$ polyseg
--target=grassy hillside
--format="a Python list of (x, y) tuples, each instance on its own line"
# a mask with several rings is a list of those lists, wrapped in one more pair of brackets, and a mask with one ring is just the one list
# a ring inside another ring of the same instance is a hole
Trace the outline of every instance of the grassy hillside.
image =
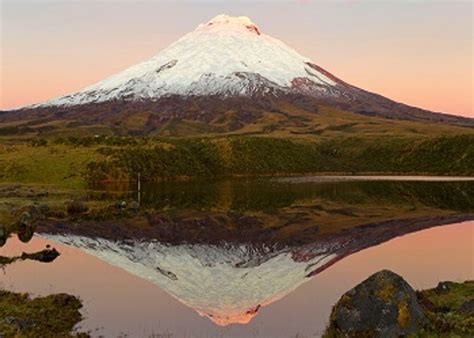
[(13, 145), (0, 145), (0, 183), (19, 183), (53, 185), (59, 186), (63, 188), (79, 188), (84, 187), (84, 180), (82, 174), (88, 162), (100, 160), (94, 148), (82, 147), (77, 147), (66, 145), (58, 145), (36, 146), (29, 144), (17, 144)]
[(341, 138), (242, 136), (187, 138), (93, 137), (49, 140), (36, 139), (32, 142), (0, 145), (0, 183), (51, 184), (65, 188), (83, 188), (88, 184), (94, 184), (104, 181), (124, 181), (135, 178), (139, 172), (143, 179), (150, 181), (181, 177), (202, 177), (280, 175), (323, 173), (363, 174), (367, 173), (398, 174), (474, 175), (474, 134), (461, 134), (436, 137), (420, 136), (377, 137), (345, 136)]
[(105, 180), (116, 180), (135, 176), (139, 172), (145, 180), (158, 180), (164, 178), (184, 176), (196, 176), (207, 177), (237, 175), (279, 175), (317, 173), (384, 173), (454, 175), (474, 175), (474, 135), (461, 135), (435, 138), (369, 138), (349, 137), (340, 139), (318, 140), (254, 137), (202, 138), (164, 140), (145, 146), (135, 146), (116, 148), (103, 148), (98, 151), (105, 156), (102, 160), (88, 163), (85, 177), (91, 182)]
[[(205, 120), (172, 119), (156, 125), (155, 129), (148, 129), (148, 112), (134, 113), (124, 119), (115, 118), (113, 125), (104, 125), (92, 120), (86, 123), (72, 119), (24, 119), (20, 121), (0, 122), (0, 183), (52, 184), (65, 188), (79, 188), (102, 181), (125, 181), (141, 173), (144, 180), (157, 180), (180, 177), (197, 177), (276, 175), (320, 173), (383, 173), (455, 175), (474, 175), (474, 129), (438, 123), (386, 119), (372, 116), (365, 116), (322, 105), (310, 106), (283, 101), (271, 110), (267, 107), (260, 107), (258, 112), (251, 110), (252, 104), (242, 108), (248, 112), (227, 111)], [(196, 110), (190, 116), (200, 115)]]

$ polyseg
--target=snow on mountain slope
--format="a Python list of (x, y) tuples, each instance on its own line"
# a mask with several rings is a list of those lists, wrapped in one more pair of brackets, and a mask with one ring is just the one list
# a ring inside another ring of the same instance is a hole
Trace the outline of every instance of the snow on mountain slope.
[(273, 94), (279, 91), (293, 91), (302, 85), (307, 92), (309, 87), (324, 92), (337, 85), (337, 78), (313, 65), (309, 59), (303, 56), (280, 41), (260, 32), (259, 28), (247, 17), (233, 17), (225, 15), (219, 15), (192, 31), (152, 58), (127, 69), (77, 93), (51, 100), (38, 106), (75, 105), (94, 102), (103, 102), (116, 99), (138, 100), (157, 99), (164, 96), (175, 95), (189, 96), (194, 95), (236, 95)]
[(132, 274), (156, 284), (178, 300), (219, 325), (225, 325), (233, 323), (247, 323), (255, 316), (260, 307), (267, 305), (285, 296), (309, 279), (307, 275), (336, 258), (336, 254), (330, 253), (325, 246), (316, 244), (308, 248), (301, 248), (305, 254), (298, 257), (289, 249), (256, 248), (249, 244), (231, 245), (213, 245), (197, 244), (167, 245), (154, 240), (148, 241), (130, 240), (126, 242), (72, 235), (48, 234), (41, 234), (41, 236), (50, 240), (75, 247), (110, 264), (121, 268)]

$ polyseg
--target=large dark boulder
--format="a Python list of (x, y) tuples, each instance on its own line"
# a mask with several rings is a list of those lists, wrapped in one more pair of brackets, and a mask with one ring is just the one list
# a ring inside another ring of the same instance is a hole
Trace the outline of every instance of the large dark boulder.
[(343, 295), (333, 309), (325, 337), (397, 337), (415, 332), (423, 326), (426, 320), (425, 313), (422, 307), (418, 302), (416, 293), (412, 288), (402, 277), (388, 270), (384, 270), (376, 273)]

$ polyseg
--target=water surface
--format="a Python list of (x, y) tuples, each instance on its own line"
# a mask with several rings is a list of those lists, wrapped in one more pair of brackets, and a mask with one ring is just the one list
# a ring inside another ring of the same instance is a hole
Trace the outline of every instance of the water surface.
[[(5, 267), (0, 279), (1, 287), (36, 294), (65, 292), (77, 295), (84, 301), (84, 320), (80, 326), (96, 335), (117, 336), (121, 334), (146, 337), (152, 334), (170, 334), (174, 337), (310, 337), (322, 335), (332, 306), (343, 293), (376, 271), (387, 268), (399, 273), (415, 288), (433, 287), (441, 280), (462, 281), (473, 278), (474, 182), (396, 182), (374, 181), (313, 182), (307, 179), (292, 181), (269, 180), (206, 181), (145, 185), (140, 197), (143, 209), (149, 210), (148, 214), (126, 219), (64, 223), (45, 222), (36, 229), (37, 234), (28, 243), (23, 243), (13, 234), (0, 250), (0, 255), (12, 255), (41, 249), (51, 243), (62, 255), (52, 263), (20, 262)], [(136, 193), (125, 193), (127, 198), (134, 198)]]

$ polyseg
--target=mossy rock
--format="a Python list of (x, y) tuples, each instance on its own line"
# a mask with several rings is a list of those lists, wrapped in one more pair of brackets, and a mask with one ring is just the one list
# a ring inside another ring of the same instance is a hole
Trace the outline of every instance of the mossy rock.
[(426, 322), (426, 316), (423, 308), (418, 302), (415, 290), (400, 276), (388, 270), (384, 270), (376, 273), (343, 295), (338, 303), (334, 306), (330, 320), (330, 324), (324, 337), (396, 337), (413, 333), (419, 330)]

